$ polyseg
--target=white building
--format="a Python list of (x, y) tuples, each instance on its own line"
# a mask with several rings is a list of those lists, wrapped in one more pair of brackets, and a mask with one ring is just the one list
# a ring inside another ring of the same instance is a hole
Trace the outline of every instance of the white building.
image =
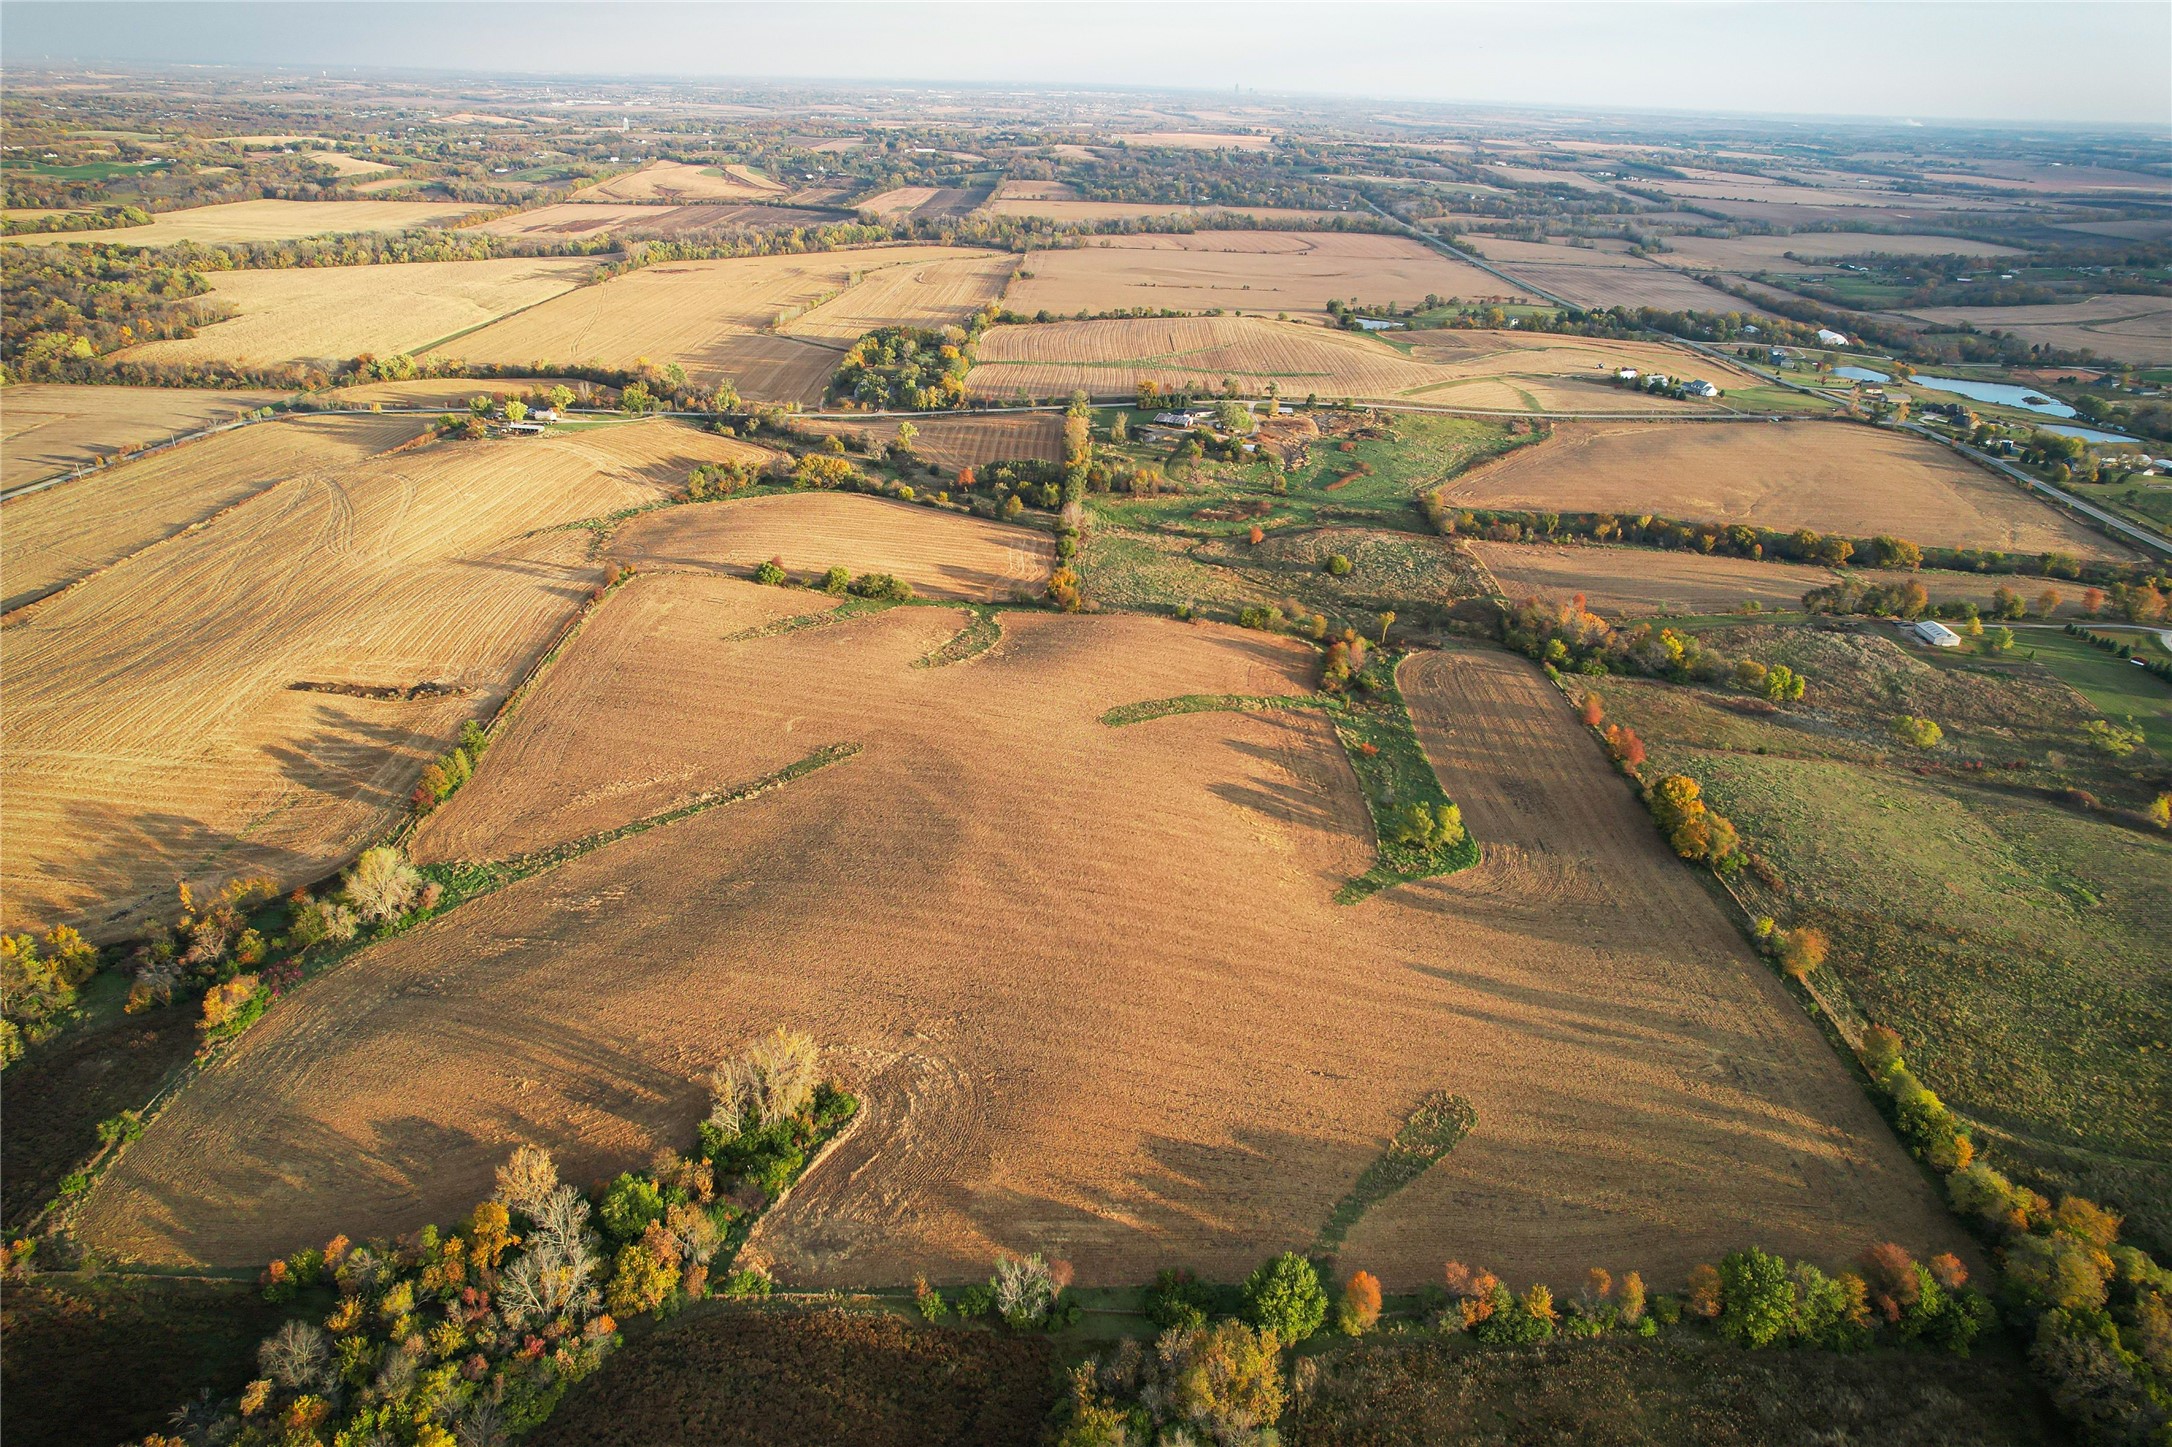
[(1910, 625), (1910, 630), (1919, 642), (1936, 647), (1955, 647), (1961, 645), (1960, 637), (1944, 625), (1934, 620), (1925, 619), (1916, 621)]
[(1827, 329), (1820, 329), (1817, 333), (1817, 340), (1821, 345), (1838, 347), (1846, 345), (1848, 340), (1845, 334)]
[(1211, 413), (1188, 411), (1169, 411), (1157, 413), (1153, 420), (1158, 425), (1187, 429), (1200, 425), (1210, 420)]
[(1618, 380), (1627, 381), (1635, 381), (1639, 375), (1638, 369), (1628, 367), (1622, 367), (1617, 370), (1615, 374)]
[(1697, 379), (1684, 384), (1683, 391), (1686, 396), (1708, 398), (1720, 396), (1720, 389), (1708, 381)]

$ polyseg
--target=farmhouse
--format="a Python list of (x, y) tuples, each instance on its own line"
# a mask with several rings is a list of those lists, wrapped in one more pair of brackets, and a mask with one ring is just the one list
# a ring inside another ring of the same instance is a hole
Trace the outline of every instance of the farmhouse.
[(1720, 389), (1709, 381), (1695, 379), (1683, 384), (1683, 391), (1686, 396), (1706, 398), (1721, 396)]
[(1916, 620), (1910, 627), (1910, 631), (1919, 642), (1936, 647), (1955, 647), (1961, 643), (1960, 637), (1944, 625), (1934, 620)]

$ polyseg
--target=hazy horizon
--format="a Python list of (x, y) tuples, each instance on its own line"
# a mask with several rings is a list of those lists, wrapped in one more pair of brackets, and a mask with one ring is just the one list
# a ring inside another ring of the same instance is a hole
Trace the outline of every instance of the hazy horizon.
[[(1334, 100), (1863, 120), (2103, 125), (2163, 130), (2172, 124), (2172, 6), (2146, 3), (2035, 5), (1954, 3), (1397, 5), (873, 4), (617, 4), (225, 3), (21, 0), (0, 10), (0, 49), (13, 67), (97, 64), (421, 71), (525, 79), (1055, 87), (1266, 93)], [(2088, 85), (2047, 84), (2047, 57), (2088, 74)]]

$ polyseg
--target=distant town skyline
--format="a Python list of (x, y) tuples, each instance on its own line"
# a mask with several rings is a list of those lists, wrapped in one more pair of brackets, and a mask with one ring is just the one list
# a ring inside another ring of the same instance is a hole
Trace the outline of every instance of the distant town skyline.
[(445, 3), (195, 3), (191, 0), (13, 0), (0, 11), (0, 50), (12, 67), (87, 63), (439, 70), (527, 78), (571, 76), (743, 81), (1243, 89), (1345, 98), (1591, 110), (1634, 109), (1954, 122), (1985, 121), (2172, 127), (2172, 6), (2159, 3), (1770, 3), (1170, 5), (1046, 3), (869, 4)]

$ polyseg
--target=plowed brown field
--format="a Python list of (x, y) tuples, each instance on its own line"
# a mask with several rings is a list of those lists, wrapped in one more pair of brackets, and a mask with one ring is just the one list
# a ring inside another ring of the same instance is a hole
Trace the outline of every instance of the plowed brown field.
[(206, 520), (281, 481), (354, 462), (417, 437), (426, 425), (424, 418), (361, 415), (292, 417), (256, 423), (119, 465), (0, 504), (0, 611), (12, 610)]
[[(1026, 413), (914, 418), (916, 455), (949, 471), (1003, 460), (1024, 459), (1060, 460), (1062, 453), (1062, 419), (1053, 413)], [(820, 434), (859, 435), (879, 448), (897, 438), (898, 422), (803, 418), (793, 421), (798, 430)], [(943, 482), (930, 483), (939, 489)]]
[(1167, 390), (1217, 391), (1226, 378), (1255, 395), (1273, 381), (1284, 396), (1350, 397), (1491, 410), (1542, 412), (1711, 411), (1714, 405), (1650, 398), (1609, 385), (1617, 366), (1680, 371), (1690, 364), (1725, 387), (1749, 380), (1723, 366), (1655, 343), (1606, 341), (1501, 331), (1431, 331), (1407, 353), (1364, 335), (1254, 317), (1194, 317), (1175, 319), (1124, 319), (996, 327), (983, 336), (967, 386), (984, 398), (1060, 397), (1079, 387), (1098, 397), (1129, 397), (1145, 379)]
[(5, 443), (0, 445), (0, 485), (12, 487), (150, 443), (227, 421), (280, 399), (282, 392), (49, 384), (18, 384), (7, 387), (0, 418)]
[(1329, 299), (1415, 305), (1430, 293), (1450, 298), (1523, 297), (1493, 276), (1406, 238), (1354, 233), (1208, 232), (1171, 235), (1146, 235), (1090, 239), (1080, 246), (1031, 253), (1005, 301), (1010, 309), (1027, 315), (1045, 309), (1059, 315), (1138, 308), (1204, 311), (1216, 308), (1254, 313), (1286, 313), (1323, 316)]
[(1445, 659), (1412, 670), (1429, 744), (1491, 853), (1477, 871), (1338, 908), (1333, 890), (1370, 860), (1368, 816), (1325, 719), (1311, 713), (1186, 715), (1116, 730), (1098, 721), (1111, 705), (1183, 693), (1300, 691), (1315, 667), (1308, 649), (1253, 633), (1122, 616), (1005, 615), (1003, 641), (969, 664), (915, 667), (965, 621), (954, 610), (907, 608), (820, 628), (748, 638), (795, 596), (714, 576), (640, 576), (612, 599), (531, 696), (480, 772), (416, 837), (424, 859), (500, 857), (644, 817), (842, 741), (863, 752), (774, 792), (637, 835), (483, 899), (312, 984), (253, 1030), (223, 1068), (199, 1078), (97, 1186), (83, 1220), (88, 1241), (138, 1259), (246, 1264), (339, 1230), (365, 1236), (451, 1217), (481, 1195), (513, 1141), (547, 1142), (576, 1180), (602, 1176), (690, 1138), (710, 1063), (778, 1020), (813, 1031), (867, 1107), (853, 1133), (763, 1222), (750, 1247), (794, 1286), (975, 1279), (998, 1249), (1048, 1249), (1093, 1284), (1138, 1281), (1171, 1264), (1231, 1279), (1277, 1248), (1303, 1248), (1425, 1092), (1455, 1089), (1476, 1103), (1477, 1131), (1452, 1158), (1358, 1225), (1343, 1256), (1404, 1288), (1432, 1281), (1449, 1254), (1557, 1281), (1600, 1259), (1670, 1277), (1744, 1241), (1833, 1261), (1882, 1236), (1922, 1249), (1960, 1245), (1958, 1232), (1827, 1047), (1652, 831), (1533, 668), (1498, 656)]
[[(600, 572), (587, 532), (536, 530), (653, 499), (681, 484), (692, 463), (752, 449), (687, 427), (657, 422), (520, 442), (448, 444), (358, 463), (322, 441), (285, 465), (289, 473), (204, 526), (140, 551), (24, 615), (7, 632), (0, 681), (8, 702), (8, 732), (0, 763), (8, 826), (0, 836), (0, 888), (7, 926), (69, 922), (108, 938), (169, 907), (174, 883), (262, 873), (287, 886), (327, 873), (398, 811), (427, 757), (445, 748), (462, 720), (486, 714), (579, 603)], [(292, 688), (298, 682), (371, 685), (447, 684), (453, 692), (403, 702)], [(308, 423), (335, 439), (346, 418)]]
[(613, 537), (613, 553), (645, 569), (697, 569), (748, 577), (763, 560), (777, 556), (795, 577), (841, 565), (855, 574), (886, 571), (904, 580), (925, 596), (980, 601), (1006, 601), (1015, 593), (1039, 595), (1052, 567), (1053, 543), (1039, 530), (940, 512), (912, 504), (849, 494), (805, 493), (746, 499), (633, 519)]
[(1778, 529), (1808, 528), (1854, 536), (1889, 534), (1927, 545), (1982, 547), (2024, 552), (2061, 551), (2084, 557), (2125, 557), (2124, 550), (2019, 490), (1928, 442), (1860, 426), (1828, 423), (1671, 426), (1623, 424), (1561, 424), (1552, 439), (1467, 473), (1442, 490), (1445, 500), (1463, 507), (1647, 513), (1687, 520), (1742, 522)]

